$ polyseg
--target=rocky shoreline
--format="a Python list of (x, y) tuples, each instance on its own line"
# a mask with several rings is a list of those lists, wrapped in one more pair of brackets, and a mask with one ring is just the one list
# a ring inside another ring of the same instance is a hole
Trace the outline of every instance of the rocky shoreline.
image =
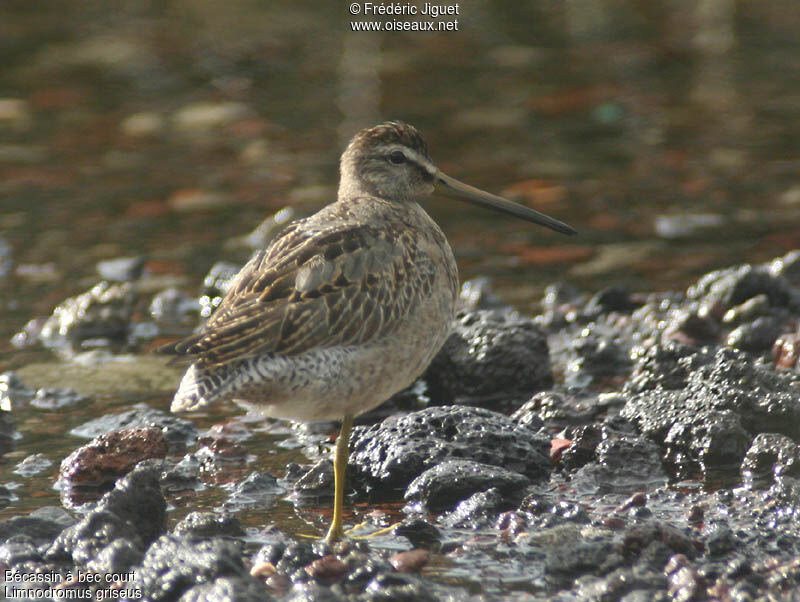
[[(278, 500), (289, 498), (298, 506), (325, 506), (332, 494), (332, 467), (323, 448), (315, 464), (290, 464), (283, 475), (259, 471), (247, 437), (199, 432), (190, 419), (139, 406), (99, 417), (72, 432), (92, 440), (63, 459), (58, 478), (63, 507), (48, 506), (0, 522), (0, 567), (18, 600), (38, 586), (53, 598), (69, 589), (74, 597), (162, 600), (627, 600), (793, 600), (800, 589), (800, 384), (797, 368), (800, 344), (800, 250), (764, 264), (736, 266), (706, 274), (684, 292), (634, 294), (612, 287), (591, 296), (562, 285), (548, 287), (539, 316), (526, 317), (501, 304), (485, 281), (467, 283), (453, 334), (420, 381), (359, 420), (351, 443), (349, 503), (401, 508), (401, 521), (385, 534), (329, 545), (284, 531), (269, 511)], [(236, 266), (214, 266), (199, 298), (143, 284), (141, 262), (135, 259), (105, 265), (107, 280), (60, 305), (49, 318), (30, 322), (15, 339), (17, 346), (44, 345), (65, 357), (64, 365), (131, 356), (131, 370), (144, 369), (135, 356), (155, 340), (187, 331), (212, 310)], [(2, 375), (0, 439), (5, 454), (26, 436), (23, 416), (31, 407), (56, 414), (82, 403), (83, 395), (65, 388), (28, 386), (24, 371)], [(177, 491), (203, 496), (211, 489), (225, 494), (220, 512), (195, 512), (178, 521), (170, 520)], [(233, 460), (248, 468), (241, 479), (214, 487), (203, 476), (211, 467)], [(236, 514), (254, 507), (264, 514), (261, 529), (245, 528)], [(374, 532), (388, 520), (382, 514), (358, 533)], [(34, 471), (43, 458), (24, 459)], [(288, 436), (303, 445), (301, 431)]]

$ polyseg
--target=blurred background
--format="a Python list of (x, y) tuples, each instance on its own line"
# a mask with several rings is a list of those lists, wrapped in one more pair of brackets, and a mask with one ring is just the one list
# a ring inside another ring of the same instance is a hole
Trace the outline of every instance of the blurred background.
[(393, 117), (411, 122), (425, 133), (435, 162), (452, 176), (529, 205), (574, 225), (581, 233), (572, 239), (448, 200), (432, 200), (429, 209), (455, 247), (464, 279), (490, 275), (499, 294), (525, 311), (535, 311), (545, 285), (560, 280), (592, 292), (612, 283), (640, 291), (682, 289), (705, 271), (742, 262), (761, 262), (800, 246), (800, 8), (796, 0), (700, 0), (460, 1), (457, 30), (439, 33), (353, 33), (347, 2), (172, 0), (50, 0), (43, 2), (2, 0), (0, 14), (0, 362), (9, 364), (9, 337), (32, 317), (48, 315), (56, 304), (96, 283), (98, 261), (142, 254), (148, 273), (176, 278), (185, 291), (193, 293), (216, 260), (245, 261), (250, 250), (228, 244), (286, 205), (305, 215), (335, 198), (338, 158), (349, 138), (359, 129)]

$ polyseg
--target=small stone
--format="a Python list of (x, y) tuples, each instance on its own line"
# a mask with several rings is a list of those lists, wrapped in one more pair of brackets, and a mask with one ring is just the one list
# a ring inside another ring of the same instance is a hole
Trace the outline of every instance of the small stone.
[(137, 257), (123, 257), (102, 261), (97, 264), (97, 270), (99, 275), (106, 280), (118, 282), (131, 282), (137, 280), (141, 277), (145, 263), (145, 257), (139, 256)]
[(794, 332), (779, 335), (773, 344), (771, 354), (776, 367), (790, 369), (796, 367), (800, 358), (800, 333)]
[(161, 114), (153, 112), (141, 112), (130, 115), (121, 122), (120, 127), (123, 134), (132, 137), (147, 137), (157, 135), (163, 131), (165, 122), (164, 118)]
[(88, 402), (89, 398), (71, 389), (59, 389), (43, 388), (38, 390), (30, 402), (31, 406), (44, 410), (55, 410), (84, 404)]
[(23, 460), (14, 468), (13, 472), (24, 477), (30, 477), (44, 471), (52, 465), (52, 461), (42, 454), (34, 454), (29, 456), (28, 456)]
[(307, 573), (319, 581), (326, 583), (331, 583), (339, 580), (348, 570), (346, 565), (333, 555), (327, 555), (315, 560), (309, 565), (305, 567)]
[(234, 537), (240, 537), (246, 535), (241, 523), (236, 517), (225, 514), (221, 514), (214, 512), (192, 512), (182, 520), (174, 527), (173, 532), (176, 535), (188, 536), (194, 539), (208, 539), (221, 536)]
[(138, 295), (130, 283), (112, 284), (103, 281), (86, 293), (68, 299), (55, 308), (51, 317), (47, 319), (41, 330), (40, 337), (44, 346), (60, 351), (70, 351), (74, 353), (91, 346), (108, 345), (112, 343), (123, 344), (129, 331), (131, 318)]
[(466, 499), (473, 494), (496, 487), (504, 495), (510, 497), (521, 492), (531, 482), (528, 478), (518, 473), (495, 466), (491, 466), (468, 460), (452, 459), (443, 462), (425, 471), (410, 484), (405, 494), (406, 502), (419, 502), (429, 511), (438, 512), (451, 509), (459, 502)]
[(203, 133), (223, 126), (246, 117), (250, 114), (249, 108), (241, 103), (229, 101), (224, 102), (200, 102), (189, 104), (181, 108), (174, 114), (172, 119), (176, 129), (190, 133)]
[(176, 191), (167, 199), (167, 203), (175, 210), (181, 212), (187, 212), (213, 209), (223, 207), (229, 203), (229, 197), (221, 192), (201, 189), (197, 188), (188, 188)]
[(763, 293), (755, 296), (741, 304), (730, 309), (723, 315), (722, 322), (726, 324), (736, 325), (746, 321), (751, 321), (756, 318), (765, 314), (769, 309), (769, 297)]
[(16, 98), (0, 98), (0, 127), (10, 130), (17, 131), (24, 131), (30, 128), (32, 124), (32, 113), (29, 104), (24, 100)]
[(62, 461), (59, 476), (71, 486), (98, 487), (114, 481), (131, 470), (138, 462), (150, 458), (165, 458), (168, 449), (167, 442), (161, 430), (151, 427), (111, 432), (100, 436), (73, 452)]
[(7, 412), (11, 412), (15, 409), (30, 402), (31, 399), (35, 396), (36, 392), (26, 386), (24, 382), (13, 372), (6, 372), (0, 375), (0, 410)]
[(243, 242), (249, 247), (253, 249), (261, 249), (266, 248), (273, 239), (291, 222), (299, 218), (300, 216), (294, 207), (288, 206), (281, 209), (272, 215), (263, 220), (254, 230), (244, 237)]
[(418, 548), (398, 553), (389, 558), (389, 562), (399, 573), (409, 573), (418, 572), (430, 561), (430, 551)]
[(189, 296), (175, 288), (168, 288), (155, 295), (149, 307), (150, 316), (159, 324), (174, 329), (197, 323), (201, 310), (201, 305), (197, 299)]

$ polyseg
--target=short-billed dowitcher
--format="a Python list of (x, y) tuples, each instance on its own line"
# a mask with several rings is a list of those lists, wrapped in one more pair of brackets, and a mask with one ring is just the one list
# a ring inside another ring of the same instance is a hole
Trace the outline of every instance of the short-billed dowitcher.
[(291, 223), (267, 248), (256, 253), (240, 271), (215, 313), (201, 331), (160, 351), (187, 356), (193, 362), (183, 378), (170, 408), (174, 411), (192, 410), (224, 399), (241, 400), (258, 406), (269, 416), (300, 421), (343, 420), (334, 458), (335, 494), (332, 523), (326, 537), (330, 543), (342, 537), (342, 510), (352, 417), (370, 410), (411, 383), (423, 372), (448, 336), (457, 298), (458, 280), (455, 258), (443, 232), (418, 203), (438, 189), (458, 198), (572, 235), (572, 227), (533, 210), (462, 183), (442, 173), (430, 159), (425, 141), (413, 126), (392, 121), (358, 132), (341, 157), (338, 199), (310, 217)]

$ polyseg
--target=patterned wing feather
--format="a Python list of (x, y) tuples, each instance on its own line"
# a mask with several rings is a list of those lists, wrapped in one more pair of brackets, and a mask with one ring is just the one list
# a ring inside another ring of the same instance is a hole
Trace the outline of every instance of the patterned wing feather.
[(431, 289), (433, 274), (429, 258), (415, 250), (415, 245), (403, 244), (384, 229), (380, 230), (368, 225), (345, 224), (316, 230), (291, 226), (266, 250), (253, 257), (239, 274), (217, 310), (202, 331), (162, 350), (164, 352), (190, 356), (208, 366), (220, 365), (252, 355), (273, 352), (291, 356), (316, 348), (353, 345), (391, 335), (404, 317), (413, 310), (417, 292)]

